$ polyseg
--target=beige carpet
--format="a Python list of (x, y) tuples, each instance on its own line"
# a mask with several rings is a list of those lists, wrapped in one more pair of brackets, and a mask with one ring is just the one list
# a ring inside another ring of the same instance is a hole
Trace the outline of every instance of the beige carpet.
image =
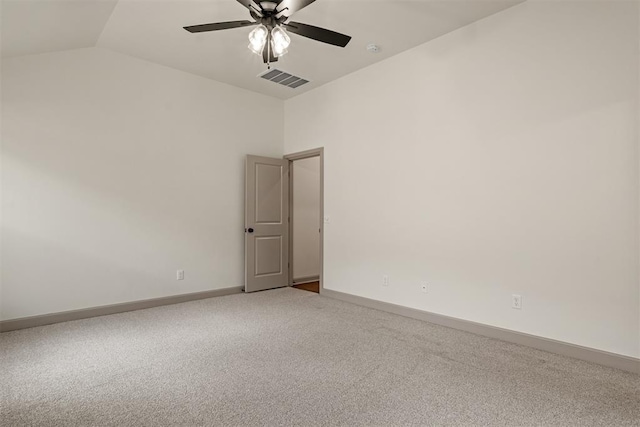
[(313, 293), (290, 289), (223, 297), (0, 334), (0, 426), (100, 426), (341, 425), (600, 425), (607, 426), (640, 425), (640, 376), (332, 300)]

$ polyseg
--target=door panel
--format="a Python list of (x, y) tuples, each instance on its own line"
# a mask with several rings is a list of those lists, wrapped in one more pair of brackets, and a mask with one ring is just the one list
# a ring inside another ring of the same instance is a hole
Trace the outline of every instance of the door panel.
[(282, 165), (270, 165), (255, 163), (255, 170), (256, 203), (255, 216), (255, 223), (268, 224), (278, 224), (282, 222), (282, 209), (283, 189), (281, 184), (283, 173), (283, 169)]
[(282, 236), (264, 236), (264, 237), (255, 237), (255, 275), (256, 277), (274, 274), (282, 274), (282, 260), (281, 256), (282, 250)]
[(288, 285), (288, 255), (289, 187), (289, 160), (262, 157), (248, 155), (246, 161), (245, 220), (245, 291), (250, 292), (286, 286)]

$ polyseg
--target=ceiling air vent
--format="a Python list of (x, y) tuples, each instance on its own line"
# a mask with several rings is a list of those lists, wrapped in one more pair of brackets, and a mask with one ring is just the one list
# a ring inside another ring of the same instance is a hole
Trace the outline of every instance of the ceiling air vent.
[(303, 85), (308, 83), (309, 81), (294, 75), (282, 71), (277, 69), (272, 69), (258, 75), (260, 77), (266, 80), (291, 88), (297, 88)]

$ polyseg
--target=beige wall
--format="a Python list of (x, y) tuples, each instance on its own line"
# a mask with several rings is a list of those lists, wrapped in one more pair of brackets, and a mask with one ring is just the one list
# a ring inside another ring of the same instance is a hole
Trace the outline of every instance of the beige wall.
[[(326, 288), (630, 356), (640, 356), (638, 153), (638, 6), (636, 2), (533, 2), (515, 7), (285, 102), (285, 153), (325, 146), (325, 214), (332, 218), (325, 228), (324, 277)], [(523, 310), (511, 309), (511, 294), (523, 295)], [(381, 286), (384, 274), (390, 276), (390, 287)], [(420, 283), (428, 282), (428, 294), (420, 292)]]
[[(3, 249), (1, 319), (5, 319), (243, 285), (243, 222), (244, 160), (246, 153), (282, 157), (283, 102), (278, 100), (105, 50), (97, 48), (5, 59), (2, 65), (2, 193), (2, 245)], [(185, 269), (185, 281), (176, 281), (176, 269)]]
[(314, 157), (305, 159), (297, 160), (292, 163), (293, 183), (293, 280), (319, 276), (320, 243), (319, 239), (320, 217), (320, 157)]

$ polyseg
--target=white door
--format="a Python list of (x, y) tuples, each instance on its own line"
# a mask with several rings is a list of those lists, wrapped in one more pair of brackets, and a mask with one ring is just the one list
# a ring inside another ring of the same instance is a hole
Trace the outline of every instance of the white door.
[(251, 292), (281, 287), (288, 286), (289, 214), (289, 160), (270, 158), (248, 155), (246, 161), (245, 218), (245, 292)]

